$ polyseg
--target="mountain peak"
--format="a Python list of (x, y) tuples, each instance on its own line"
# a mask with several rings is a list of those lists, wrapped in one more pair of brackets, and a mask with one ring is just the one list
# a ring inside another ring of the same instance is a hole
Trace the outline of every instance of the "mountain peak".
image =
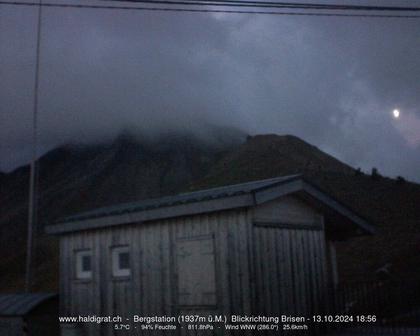
[(314, 146), (300, 138), (294, 135), (287, 134), (283, 135), (273, 134), (258, 134), (260, 135), (248, 136), (247, 139), (247, 144), (250, 146), (259, 146), (257, 147), (266, 146), (305, 146), (308, 148), (317, 148)]

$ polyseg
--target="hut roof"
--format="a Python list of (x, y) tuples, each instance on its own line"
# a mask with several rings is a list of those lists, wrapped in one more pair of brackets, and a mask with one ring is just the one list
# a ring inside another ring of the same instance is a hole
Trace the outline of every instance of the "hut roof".
[(296, 192), (306, 192), (322, 203), (346, 217), (366, 231), (371, 233), (375, 230), (366, 220), (356, 214), (345, 206), (332, 198), (303, 179), (302, 175), (285, 176), (226, 186), (187, 193), (155, 199), (151, 199), (138, 202), (126, 203), (109, 207), (101, 208), (67, 217), (59, 221), (54, 225), (47, 226), (47, 232), (55, 234), (137, 222), (141, 222), (202, 213), (257, 205), (271, 200), (277, 197)]
[(18, 294), (0, 294), (0, 316), (22, 316), (27, 314), (38, 306), (46, 301), (51, 299), (57, 297), (57, 294), (49, 293), (20, 293)]

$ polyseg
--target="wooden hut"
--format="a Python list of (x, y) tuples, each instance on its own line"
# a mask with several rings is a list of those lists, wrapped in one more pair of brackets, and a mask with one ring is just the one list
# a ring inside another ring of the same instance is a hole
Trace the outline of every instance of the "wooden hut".
[(58, 299), (57, 295), (48, 293), (21, 293), (17, 294), (0, 294), (0, 336), (55, 336), (59, 334), (58, 311)]
[[(283, 315), (304, 316), (322, 310), (323, 298), (327, 284), (337, 278), (333, 249), (334, 241), (373, 232), (372, 226), (352, 211), (306, 181), (298, 175), (252, 182), (99, 209), (70, 217), (47, 228), (48, 232), (60, 236), (60, 281), (61, 315), (72, 316), (86, 315), (111, 316), (119, 315), (123, 317), (122, 328), (130, 328), (127, 334), (138, 335), (140, 325), (133, 325), (133, 316), (175, 316), (192, 314), (213, 315), (257, 315), (276, 316)], [(106, 324), (83, 324), (79, 327), (88, 335), (115, 335), (119, 333)], [(176, 332), (188, 333), (185, 328)], [(140, 334), (147, 334), (147, 329)], [(150, 333), (156, 335), (156, 330)]]

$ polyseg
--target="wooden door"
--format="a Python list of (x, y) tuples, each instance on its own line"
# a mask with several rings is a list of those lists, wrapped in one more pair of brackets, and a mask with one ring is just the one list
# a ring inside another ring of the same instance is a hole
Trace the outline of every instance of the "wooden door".
[[(217, 313), (217, 273), (215, 248), (213, 235), (204, 235), (177, 239), (176, 244), (176, 261), (177, 285), (177, 297), (178, 313), (183, 316), (192, 315), (206, 316)], [(214, 335), (214, 330), (200, 330), (188, 329), (188, 323), (186, 323), (181, 330), (181, 335)], [(206, 325), (207, 323), (200, 321), (196, 324)]]

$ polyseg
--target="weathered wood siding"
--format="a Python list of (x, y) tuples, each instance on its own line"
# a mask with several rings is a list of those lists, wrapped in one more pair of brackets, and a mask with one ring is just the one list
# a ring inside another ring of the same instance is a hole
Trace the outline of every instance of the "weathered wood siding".
[[(156, 222), (75, 233), (62, 236), (60, 245), (61, 257), (60, 277), (61, 281), (61, 315), (68, 316), (89, 315), (96, 314), (102, 316), (117, 314), (130, 317), (134, 314), (142, 316), (185, 314), (198, 311), (228, 314), (234, 312), (250, 313), (251, 309), (249, 278), (247, 209), (179, 218)], [(179, 263), (177, 259), (177, 252), (185, 241), (193, 241), (205, 237), (213, 237), (214, 247), (215, 301), (211, 297), (208, 302), (185, 301), (178, 291)], [(129, 245), (131, 254), (131, 277), (123, 279), (112, 278), (111, 259), (111, 247), (119, 245)], [(93, 253), (93, 277), (89, 281), (75, 279), (75, 252), (81, 249), (91, 249)], [(89, 335), (114, 335), (109, 326), (88, 324)], [(132, 335), (138, 334), (133, 331)]]
[[(225, 314), (257, 314), (276, 315), (287, 312), (303, 314), (308, 309), (306, 304), (318, 305), (325, 279), (324, 238), (321, 215), (305, 204), (291, 197), (285, 197), (251, 209), (241, 209), (172, 219), (62, 235), (60, 242), (61, 315), (67, 316), (90, 315), (122, 315), (124, 319), (135, 314), (142, 316), (189, 314), (195, 312)], [(129, 278), (118, 279), (112, 277), (111, 247), (128, 244), (130, 251), (131, 274)], [(75, 252), (81, 249), (91, 249), (93, 253), (93, 278), (88, 281), (75, 279)], [(87, 324), (89, 335), (117, 335), (108, 325)], [(193, 268), (189, 274), (184, 273), (188, 263), (194, 268), (203, 254), (203, 262), (215, 269), (202, 272)], [(139, 335), (139, 330), (131, 330), (127, 335)], [(156, 331), (152, 332), (142, 331), (142, 335), (152, 334), (157, 335)], [(200, 284), (202, 276), (211, 277)], [(203, 246), (196, 242), (203, 239)]]
[(253, 220), (256, 221), (273, 221), (287, 223), (293, 223), (298, 224), (302, 223), (309, 224), (319, 224), (322, 220), (322, 215), (316, 211), (311, 207), (302, 201), (292, 196), (286, 196), (276, 200), (259, 205), (252, 210)]
[(263, 227), (254, 227), (255, 236), (254, 251), (255, 259), (261, 261), (257, 264), (256, 273), (256, 311), (268, 315), (291, 314), (297, 316), (310, 316), (311, 312), (319, 310), (325, 285), (324, 263), (321, 256), (324, 252), (322, 231), (283, 229)]
[(255, 269), (254, 294), (255, 312), (265, 315), (275, 315), (309, 316), (315, 312), (321, 312), (323, 296), (326, 290), (327, 278), (325, 254), (325, 233), (323, 229), (323, 216), (319, 213), (301, 201), (292, 197), (285, 197), (256, 207), (252, 212), (253, 230), (253, 254)]

